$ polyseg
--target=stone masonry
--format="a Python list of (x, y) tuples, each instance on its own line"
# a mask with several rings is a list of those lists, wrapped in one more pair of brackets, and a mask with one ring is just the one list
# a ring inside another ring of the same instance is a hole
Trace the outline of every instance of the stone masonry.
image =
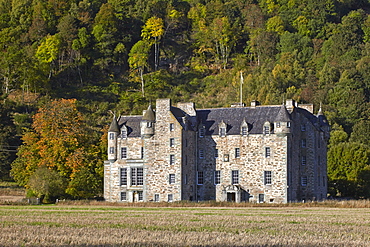
[(326, 198), (327, 190), (326, 160), (327, 144), (330, 129), (326, 119), (320, 109), (317, 115), (313, 115), (313, 105), (299, 105), (288, 99), (285, 105), (261, 106), (255, 100), (250, 107), (241, 107), (205, 109), (196, 110), (194, 103), (179, 103), (174, 107), (169, 99), (157, 99), (155, 111), (151, 106), (139, 116), (125, 116), (113, 119), (108, 132), (108, 158), (104, 167), (104, 196), (107, 201), (115, 201), (129, 202), (144, 201), (167, 202), (184, 200), (195, 201), (210, 200), (243, 202), (241, 201), (279, 203), (306, 200), (322, 200)]

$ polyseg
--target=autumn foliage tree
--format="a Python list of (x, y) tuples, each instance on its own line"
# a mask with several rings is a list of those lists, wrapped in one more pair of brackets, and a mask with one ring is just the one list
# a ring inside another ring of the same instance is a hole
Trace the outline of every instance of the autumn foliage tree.
[(66, 179), (69, 183), (64, 192), (72, 197), (83, 198), (91, 197), (98, 194), (101, 190), (102, 172), (99, 148), (89, 141), (89, 129), (86, 125), (81, 114), (77, 109), (76, 100), (72, 99), (62, 99), (58, 100), (54, 100), (38, 110), (33, 119), (32, 129), (23, 135), (23, 143), (18, 152), (18, 158), (13, 162), (12, 167), (11, 174), (16, 181), (21, 185), (33, 190), (33, 185), (36, 184), (34, 176), (30, 182), (30, 177), (41, 167), (46, 167), (51, 170), (56, 171), (61, 177)]

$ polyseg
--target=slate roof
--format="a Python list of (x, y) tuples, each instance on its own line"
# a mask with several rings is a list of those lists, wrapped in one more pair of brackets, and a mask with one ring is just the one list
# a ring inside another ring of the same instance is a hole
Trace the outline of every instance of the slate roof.
[(109, 128), (108, 132), (114, 132), (118, 133), (119, 131), (119, 127), (118, 125), (116, 116), (114, 116)]
[[(248, 129), (250, 134), (263, 134), (263, 126), (266, 121), (272, 123), (276, 121), (291, 121), (291, 116), (284, 105), (281, 106), (277, 105), (272, 106), (243, 107), (229, 108), (220, 108), (202, 109), (196, 110), (197, 114), (197, 118), (196, 121), (205, 125), (206, 135), (219, 135), (219, 125), (223, 120), (227, 126), (227, 135), (239, 135), (241, 125), (244, 119), (248, 124)], [(143, 119), (143, 116), (139, 115), (140, 116), (124, 116), (119, 119), (118, 123), (119, 127), (126, 125), (128, 129), (128, 137), (141, 137), (140, 123)], [(198, 127), (194, 125), (195, 122), (193, 117), (189, 117), (187, 122), (183, 122), (186, 115), (181, 109), (175, 107), (171, 107), (171, 111), (172, 113), (183, 127), (187, 124), (189, 129), (194, 130)], [(315, 127), (318, 122), (318, 117), (317, 117), (305, 109), (296, 107), (293, 112), (296, 113), (301, 114), (307, 118)]]
[(219, 135), (219, 125), (223, 120), (227, 125), (227, 135), (236, 135), (240, 134), (240, 127), (244, 119), (248, 123), (249, 127), (249, 134), (262, 134), (263, 126), (266, 121), (273, 123), (280, 110), (280, 106), (259, 106), (254, 108), (250, 107), (236, 108), (225, 108), (207, 109), (197, 110), (198, 120), (204, 124), (206, 128), (206, 135)]
[(127, 128), (127, 136), (130, 137), (140, 137), (141, 135), (141, 129), (140, 124), (142, 120), (143, 116), (139, 115), (140, 116), (124, 116), (119, 119), (119, 125), (121, 128), (124, 124)]
[(155, 120), (155, 114), (153, 110), (151, 105), (150, 104), (147, 110), (142, 118), (142, 120), (144, 120), (154, 122)]

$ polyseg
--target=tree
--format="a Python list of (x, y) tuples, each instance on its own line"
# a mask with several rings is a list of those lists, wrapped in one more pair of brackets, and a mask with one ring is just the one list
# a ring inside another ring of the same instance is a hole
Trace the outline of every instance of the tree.
[[(161, 38), (164, 33), (164, 24), (162, 19), (157, 17), (151, 17), (146, 21), (145, 25), (142, 30), (141, 35), (144, 40), (146, 40), (150, 41), (150, 43), (154, 44), (155, 50), (154, 54), (155, 56), (154, 60), (155, 70), (159, 69), (158, 68), (159, 62), (159, 42)], [(154, 38), (154, 41), (151, 40)]]
[(141, 89), (143, 98), (145, 94), (144, 89), (144, 80), (143, 75), (144, 71), (148, 66), (148, 62), (150, 46), (149, 42), (145, 40), (140, 40), (131, 48), (128, 61), (129, 63), (130, 69), (134, 71), (137, 71), (139, 75), (141, 83)]
[[(12, 164), (11, 176), (22, 186), (29, 186), (29, 182), (30, 178), (39, 167), (46, 167), (57, 172), (58, 174), (69, 182), (66, 193), (73, 196), (83, 195), (83, 193), (73, 193), (75, 187), (79, 183), (72, 182), (77, 175), (88, 166), (92, 176), (96, 179), (102, 179), (102, 174), (98, 173), (101, 162), (99, 158), (99, 148), (91, 142), (91, 137), (92, 133), (86, 125), (81, 114), (77, 109), (76, 100), (70, 100), (63, 99), (59, 100), (54, 100), (38, 110), (33, 119), (32, 129), (23, 135), (23, 144), (17, 153), (18, 157)], [(99, 188), (96, 189), (95, 195), (99, 193)], [(91, 188), (84, 188), (90, 191)], [(77, 191), (81, 191), (80, 187)]]

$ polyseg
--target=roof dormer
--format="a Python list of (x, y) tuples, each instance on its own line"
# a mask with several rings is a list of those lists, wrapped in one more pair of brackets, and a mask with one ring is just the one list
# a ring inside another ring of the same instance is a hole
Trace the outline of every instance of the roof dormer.
[(227, 127), (226, 123), (222, 120), (219, 125), (219, 136), (224, 137), (226, 136), (227, 128)]
[(240, 130), (240, 134), (243, 136), (247, 136), (249, 132), (249, 129), (248, 124), (245, 119), (246, 118), (244, 118), (241, 124)]

